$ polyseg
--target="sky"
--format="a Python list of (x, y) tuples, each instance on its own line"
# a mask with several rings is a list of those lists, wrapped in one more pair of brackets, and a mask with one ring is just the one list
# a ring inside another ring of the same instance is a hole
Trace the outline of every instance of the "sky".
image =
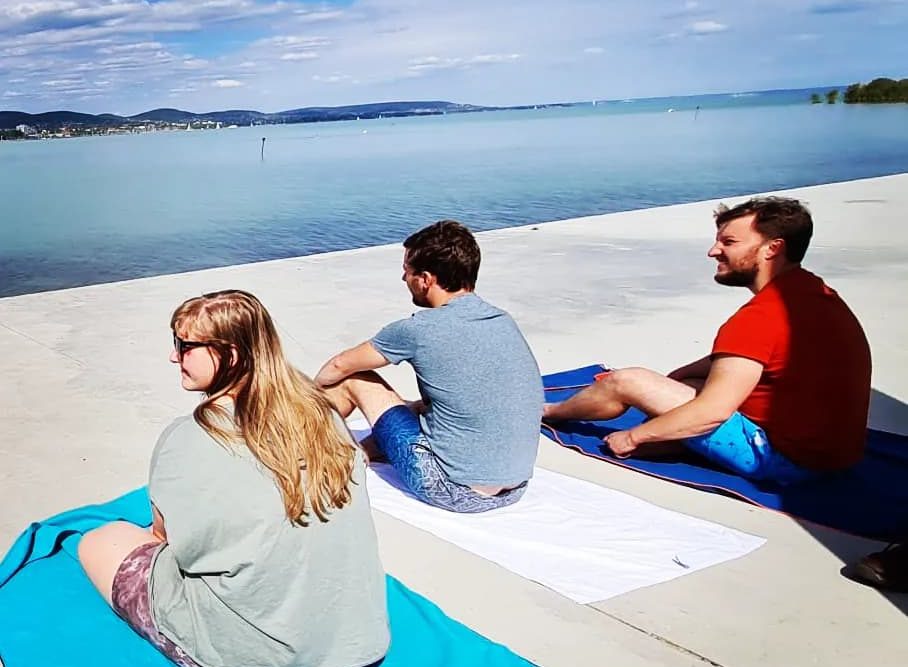
[(285, 0), (0, 0), (0, 110), (39, 112), (60, 109), (129, 115), (164, 106), (197, 112), (242, 108), (273, 112), (297, 108), (401, 100), (440, 100), (481, 105), (506, 105), (838, 85), (885, 76), (908, 77), (908, 0), (383, 0), (346, 0), (310, 2)]

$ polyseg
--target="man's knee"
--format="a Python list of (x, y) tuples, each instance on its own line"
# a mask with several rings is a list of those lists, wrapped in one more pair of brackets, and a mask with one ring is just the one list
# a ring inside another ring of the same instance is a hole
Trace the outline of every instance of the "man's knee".
[(366, 371), (351, 375), (338, 385), (340, 389), (353, 405), (361, 411), (370, 423), (374, 425), (376, 420), (389, 408), (399, 405), (404, 405), (404, 401), (384, 379), (377, 373), (373, 371)]
[(602, 391), (610, 393), (620, 398), (632, 398), (639, 394), (646, 384), (656, 373), (648, 369), (640, 367), (629, 367), (613, 370), (604, 376), (597, 384)]

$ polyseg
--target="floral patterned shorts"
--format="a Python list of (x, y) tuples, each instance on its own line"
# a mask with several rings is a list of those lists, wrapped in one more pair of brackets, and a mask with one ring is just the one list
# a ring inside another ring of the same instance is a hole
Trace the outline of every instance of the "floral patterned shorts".
[(158, 631), (152, 617), (148, 588), (149, 578), (152, 564), (157, 551), (162, 545), (158, 543), (148, 543), (135, 548), (123, 561), (116, 572), (112, 586), (112, 605), (115, 612), (122, 618), (139, 634), (179, 667), (198, 667), (197, 663), (178, 646)]

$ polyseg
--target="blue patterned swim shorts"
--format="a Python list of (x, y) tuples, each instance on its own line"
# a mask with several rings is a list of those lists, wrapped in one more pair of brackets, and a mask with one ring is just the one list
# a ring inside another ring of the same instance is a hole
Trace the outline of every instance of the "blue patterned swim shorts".
[(512, 489), (506, 490), (494, 496), (489, 496), (478, 493), (468, 486), (451, 481), (441, 467), (420, 427), (418, 418), (408, 407), (400, 405), (391, 408), (382, 414), (373, 427), (373, 437), (377, 446), (396, 470), (411, 493), (428, 504), (459, 513), (478, 513), (512, 504), (521, 498), (526, 489), (526, 482)]
[(686, 439), (686, 446), (713, 462), (742, 476), (754, 480), (772, 480), (784, 485), (806, 481), (819, 475), (794, 463), (771, 446), (764, 430), (739, 412), (735, 412), (730, 418), (714, 430), (703, 435)]

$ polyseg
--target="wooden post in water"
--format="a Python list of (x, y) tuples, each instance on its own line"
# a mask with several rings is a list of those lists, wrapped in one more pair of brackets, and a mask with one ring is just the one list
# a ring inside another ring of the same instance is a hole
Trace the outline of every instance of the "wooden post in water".
[(262, 136), (261, 155), (261, 160), (264, 160), (264, 150), (266, 138)]

